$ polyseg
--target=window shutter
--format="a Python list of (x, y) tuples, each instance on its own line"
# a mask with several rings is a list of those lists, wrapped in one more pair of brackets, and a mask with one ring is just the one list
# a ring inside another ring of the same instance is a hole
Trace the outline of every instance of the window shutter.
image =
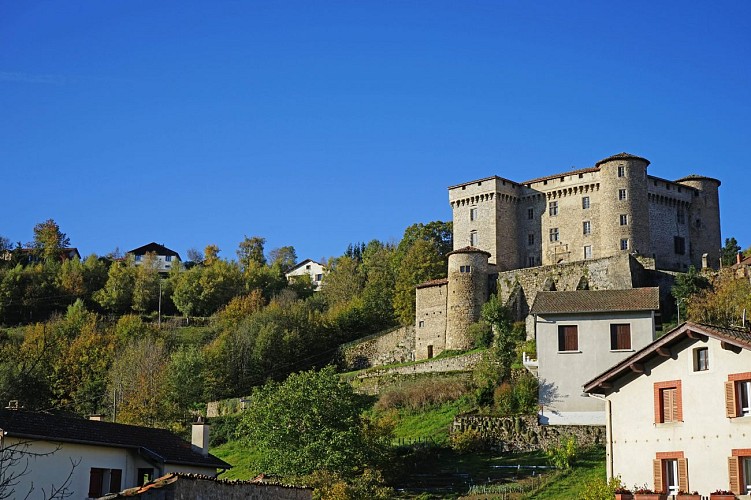
[(680, 491), (689, 492), (688, 473), (687, 459), (683, 458), (677, 459), (678, 473), (678, 485)]
[(728, 467), (729, 483), (730, 489), (733, 493), (737, 494), (741, 493), (740, 463), (740, 457), (732, 456), (728, 458)]
[(661, 389), (662, 397), (662, 422), (672, 422), (677, 421), (678, 411), (678, 406), (677, 389), (672, 388)]
[(656, 458), (653, 462), (653, 467), (654, 487), (655, 491), (664, 491), (662, 460)]
[(89, 491), (88, 496), (92, 498), (99, 498), (102, 494), (103, 478), (103, 474), (104, 470), (99, 468), (92, 468), (90, 471), (90, 480)]
[(725, 391), (726, 413), (727, 418), (733, 418), (738, 416), (737, 411), (736, 394), (734, 381), (725, 382)]
[(110, 474), (110, 478), (109, 493), (119, 493), (121, 489), (122, 469), (111, 469)]

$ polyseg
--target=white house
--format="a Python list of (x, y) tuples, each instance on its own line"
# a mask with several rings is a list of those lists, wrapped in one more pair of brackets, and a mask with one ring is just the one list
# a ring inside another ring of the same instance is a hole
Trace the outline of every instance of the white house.
[(158, 271), (162, 273), (166, 273), (170, 271), (171, 268), (181, 262), (181, 259), (178, 253), (160, 244), (153, 242), (129, 251), (127, 253), (134, 256), (135, 265), (141, 265), (147, 253), (153, 253), (156, 257)]
[(626, 486), (647, 484), (652, 489), (673, 493), (679, 491), (696, 491), (705, 496), (718, 489), (730, 490), (746, 499), (751, 498), (751, 333), (746, 329), (724, 328), (687, 322), (677, 327), (662, 337), (586, 383), (583, 390), (593, 397), (606, 399), (608, 414), (607, 437), (607, 477), (620, 476)]
[(314, 286), (316, 291), (319, 291), (321, 286), (326, 269), (324, 265), (310, 259), (306, 259), (296, 265), (285, 274), (288, 281), (292, 280), (295, 276), (309, 276), (311, 281)]
[[(636, 350), (650, 343), (655, 336), (655, 315), (659, 307), (659, 288), (635, 288), (622, 290), (590, 290), (539, 292), (530, 311), (530, 321), (536, 340), (541, 423), (556, 425), (605, 425), (605, 407), (602, 401), (581, 397), (583, 383), (612, 365), (628, 357)], [(536, 360), (527, 360), (527, 364), (533, 365)]]
[(218, 469), (229, 469), (230, 465), (208, 453), (208, 427), (204, 424), (193, 424), (193, 445), (166, 430), (22, 411), (0, 408), (0, 445), (2, 456), (1, 474), (6, 483), (4, 494), (9, 498), (25, 498), (28, 492), (34, 490), (29, 498), (49, 496), (52, 489), (64, 487), (70, 495), (65, 497), (75, 500), (100, 497), (105, 494), (136, 486), (169, 472), (180, 472), (216, 476)]

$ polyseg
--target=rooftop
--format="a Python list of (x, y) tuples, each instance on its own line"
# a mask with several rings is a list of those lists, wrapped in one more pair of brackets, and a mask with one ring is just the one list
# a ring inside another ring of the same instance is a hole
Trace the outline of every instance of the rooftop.
[(566, 291), (542, 291), (537, 294), (535, 301), (530, 311), (531, 314), (555, 314), (582, 313), (640, 311), (659, 310), (659, 287), (649, 287), (620, 290), (588, 290)]

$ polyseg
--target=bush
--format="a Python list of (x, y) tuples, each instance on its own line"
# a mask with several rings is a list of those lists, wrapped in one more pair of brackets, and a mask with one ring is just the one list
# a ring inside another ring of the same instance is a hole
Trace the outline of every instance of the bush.
[(381, 394), (374, 408), (381, 411), (389, 409), (402, 408), (414, 411), (437, 405), (458, 399), (468, 392), (467, 385), (459, 380), (435, 377), (429, 377), (409, 382), (397, 387), (390, 388)]
[(228, 415), (217, 417), (213, 417), (211, 420), (210, 446), (213, 447), (238, 439), (237, 427), (241, 420), (241, 414), (236, 414), (234, 415)]
[(623, 488), (622, 482), (619, 476), (613, 476), (608, 482), (604, 478), (598, 477), (586, 482), (581, 495), (581, 500), (612, 500), (616, 492), (627, 492)]
[(494, 391), (493, 398), (495, 409), (500, 415), (529, 414), (533, 414), (537, 411), (538, 383), (536, 378), (524, 370), (512, 384), (505, 382), (496, 387)]
[(493, 339), (493, 332), (490, 324), (484, 321), (479, 321), (469, 326), (468, 331), (468, 335), (473, 341), (474, 348), (487, 348), (491, 346)]
[(552, 446), (545, 451), (552, 465), (560, 469), (569, 469), (574, 463), (579, 453), (579, 449), (577, 441), (575, 437), (571, 436), (562, 440), (558, 445)]
[(470, 453), (480, 451), (485, 448), (485, 443), (478, 431), (470, 428), (463, 431), (452, 433), (451, 438), (451, 448), (455, 451), (460, 454)]

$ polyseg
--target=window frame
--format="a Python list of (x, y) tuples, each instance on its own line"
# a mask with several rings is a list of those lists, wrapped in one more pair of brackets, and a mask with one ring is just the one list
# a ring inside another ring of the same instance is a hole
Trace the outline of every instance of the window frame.
[(549, 233), (550, 242), (556, 242), (560, 241), (559, 229), (557, 227), (555, 228), (550, 228)]
[(528, 233), (528, 246), (532, 246), (535, 244), (534, 237), (534, 233)]
[(728, 374), (728, 380), (725, 384), (726, 417), (731, 418), (738, 418), (751, 416), (751, 372), (746, 372), (742, 373)]
[(470, 221), (476, 221), (477, 217), (477, 207), (470, 207), (469, 212), (469, 217)]
[(589, 196), (586, 196), (582, 197), (582, 209), (589, 209), (591, 205)]
[(674, 253), (677, 255), (685, 255), (686, 251), (685, 238), (680, 236), (674, 236)]
[(585, 245), (583, 248), (584, 254), (584, 258), (585, 260), (592, 259), (592, 246), (590, 245)]
[(626, 214), (620, 214), (620, 226), (627, 226), (628, 224), (628, 215)]
[(618, 200), (621, 201), (626, 201), (628, 198), (627, 189), (623, 188), (622, 188), (618, 190)]
[[(679, 423), (683, 421), (682, 406), (682, 385), (681, 380), (671, 380), (673, 381), (654, 382), (654, 423), (658, 425)], [(666, 409), (666, 401), (670, 404)]]
[(558, 325), (558, 353), (582, 352), (579, 350), (578, 335), (578, 325)]
[(474, 247), (478, 247), (476, 246), (479, 245), (479, 239), (477, 231), (471, 231), (470, 234), (470, 246)]
[(689, 485), (688, 464), (683, 451), (671, 451), (669, 452), (657, 452), (653, 461), (653, 481), (655, 490), (664, 492), (668, 495), (677, 495), (678, 491), (689, 491)]
[(583, 221), (582, 226), (584, 236), (585, 235), (590, 235), (591, 233), (591, 221)]
[[(611, 343), (610, 348), (611, 351), (633, 351), (632, 346), (631, 323), (610, 323), (610, 339)], [(627, 342), (623, 340), (627, 338)]]
[(534, 208), (528, 208), (527, 215), (528, 220), (534, 220)]
[(629, 239), (627, 238), (622, 238), (620, 241), (620, 249), (623, 251), (625, 251), (629, 250)]
[[(698, 372), (709, 371), (709, 351), (708, 347), (698, 347), (693, 350), (693, 371)], [(704, 353), (703, 357), (700, 353)]]
[(553, 201), (549, 202), (548, 207), (549, 216), (553, 217), (558, 215), (559, 211), (558, 210), (558, 202), (556, 201)]

